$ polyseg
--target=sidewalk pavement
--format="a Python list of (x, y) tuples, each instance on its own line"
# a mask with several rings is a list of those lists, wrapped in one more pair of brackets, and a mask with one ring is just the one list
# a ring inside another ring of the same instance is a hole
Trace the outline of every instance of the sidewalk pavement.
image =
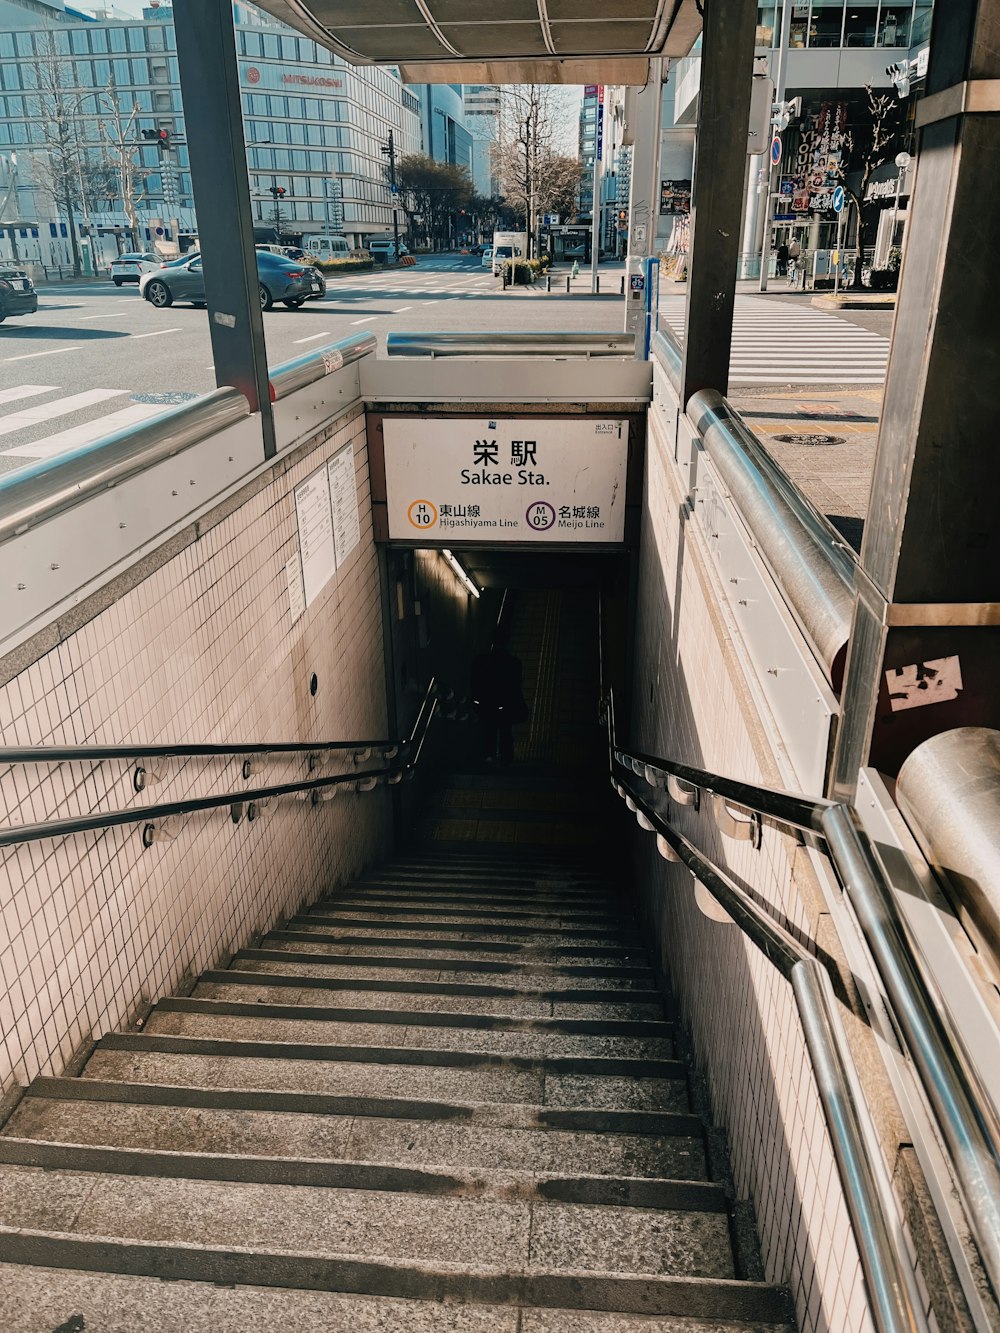
[(882, 398), (882, 388), (823, 388), (736, 388), (729, 398), (760, 442), (796, 486), (828, 520), (854, 550), (859, 553), (869, 502)]

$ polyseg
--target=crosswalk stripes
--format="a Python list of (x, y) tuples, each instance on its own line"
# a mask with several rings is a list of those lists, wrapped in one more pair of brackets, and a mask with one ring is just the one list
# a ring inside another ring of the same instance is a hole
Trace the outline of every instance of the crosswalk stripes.
[[(0, 437), (19, 436), (7, 448), (0, 438), (0, 464), (6, 459), (29, 460), (47, 459), (94, 441), (167, 410), (164, 403), (130, 403), (117, 409), (94, 416), (93, 410), (129, 396), (130, 390), (112, 388), (90, 390), (61, 396), (0, 416)], [(0, 403), (16, 404), (27, 399), (36, 399), (47, 393), (60, 393), (55, 386), (21, 384), (0, 391)], [(74, 414), (88, 414), (88, 419), (61, 431), (51, 432), (52, 423)]]
[[(890, 346), (888, 338), (824, 311), (775, 300), (738, 295), (735, 303), (730, 374), (730, 384), (879, 384), (884, 381)], [(660, 318), (683, 341), (685, 296), (672, 293), (660, 301)]]

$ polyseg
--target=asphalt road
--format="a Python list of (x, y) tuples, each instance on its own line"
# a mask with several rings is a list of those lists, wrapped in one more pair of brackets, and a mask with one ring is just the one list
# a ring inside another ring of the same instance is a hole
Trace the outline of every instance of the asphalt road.
[[(78, 446), (163, 409), (164, 404), (206, 392), (215, 387), (207, 312), (182, 303), (159, 311), (141, 299), (135, 286), (116, 287), (109, 281), (41, 288), (38, 315), (10, 319), (0, 326), (0, 472)], [(503, 290), (477, 257), (446, 256), (400, 270), (349, 275), (330, 281), (326, 298), (291, 311), (279, 306), (264, 315), (268, 364), (273, 367), (356, 332), (371, 331), (379, 335), (381, 351), (388, 330), (513, 330), (563, 328), (612, 331), (621, 327), (621, 298), (617, 295), (618, 271), (609, 275), (616, 294), (593, 299), (581, 289), (570, 297), (545, 294), (543, 288)]]
[[(156, 310), (140, 298), (136, 286), (116, 288), (110, 281), (41, 288), (39, 310), (35, 316), (8, 319), (0, 328), (0, 473), (86, 444), (215, 387), (207, 312), (184, 304)], [(620, 264), (601, 266), (602, 296), (590, 295), (588, 273), (581, 272), (567, 297), (565, 272), (554, 277), (551, 294), (542, 285), (504, 290), (477, 258), (452, 255), (421, 259), (414, 268), (348, 275), (330, 281), (326, 297), (291, 311), (279, 306), (264, 315), (268, 362), (271, 368), (354, 333), (370, 331), (378, 336), (382, 355), (388, 331), (620, 330), (623, 316)], [(802, 299), (741, 294), (737, 300), (731, 373), (734, 386), (814, 385), (878, 385), (883, 379), (889, 341), (878, 326), (892, 317), (879, 312), (870, 323), (814, 310)], [(683, 334), (685, 295), (668, 285), (661, 294), (661, 319)]]

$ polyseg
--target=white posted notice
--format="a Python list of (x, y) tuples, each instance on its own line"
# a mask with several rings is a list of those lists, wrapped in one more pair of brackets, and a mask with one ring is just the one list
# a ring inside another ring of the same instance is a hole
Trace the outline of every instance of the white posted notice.
[(626, 478), (628, 454), (628, 421), (624, 419), (441, 419), (385, 417), (383, 422), (389, 537), (398, 540), (463, 541), (554, 543), (621, 543), (624, 539)]
[(337, 568), (342, 567), (350, 554), (360, 542), (360, 521), (354, 458), (352, 445), (348, 444), (330, 459), (327, 466), (332, 507), (333, 525)]
[(309, 606), (335, 572), (336, 562), (333, 532), (330, 493), (327, 470), (325, 466), (295, 487), (295, 502), (300, 546), (305, 605)]

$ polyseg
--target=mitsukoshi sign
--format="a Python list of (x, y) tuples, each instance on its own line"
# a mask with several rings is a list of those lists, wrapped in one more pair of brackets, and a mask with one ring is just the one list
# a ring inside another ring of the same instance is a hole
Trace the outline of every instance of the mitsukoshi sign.
[(385, 417), (383, 425), (389, 539), (448, 544), (461, 541), (573, 543), (586, 542), (619, 543), (624, 540), (626, 474), (628, 453), (628, 421), (623, 419), (446, 419)]

